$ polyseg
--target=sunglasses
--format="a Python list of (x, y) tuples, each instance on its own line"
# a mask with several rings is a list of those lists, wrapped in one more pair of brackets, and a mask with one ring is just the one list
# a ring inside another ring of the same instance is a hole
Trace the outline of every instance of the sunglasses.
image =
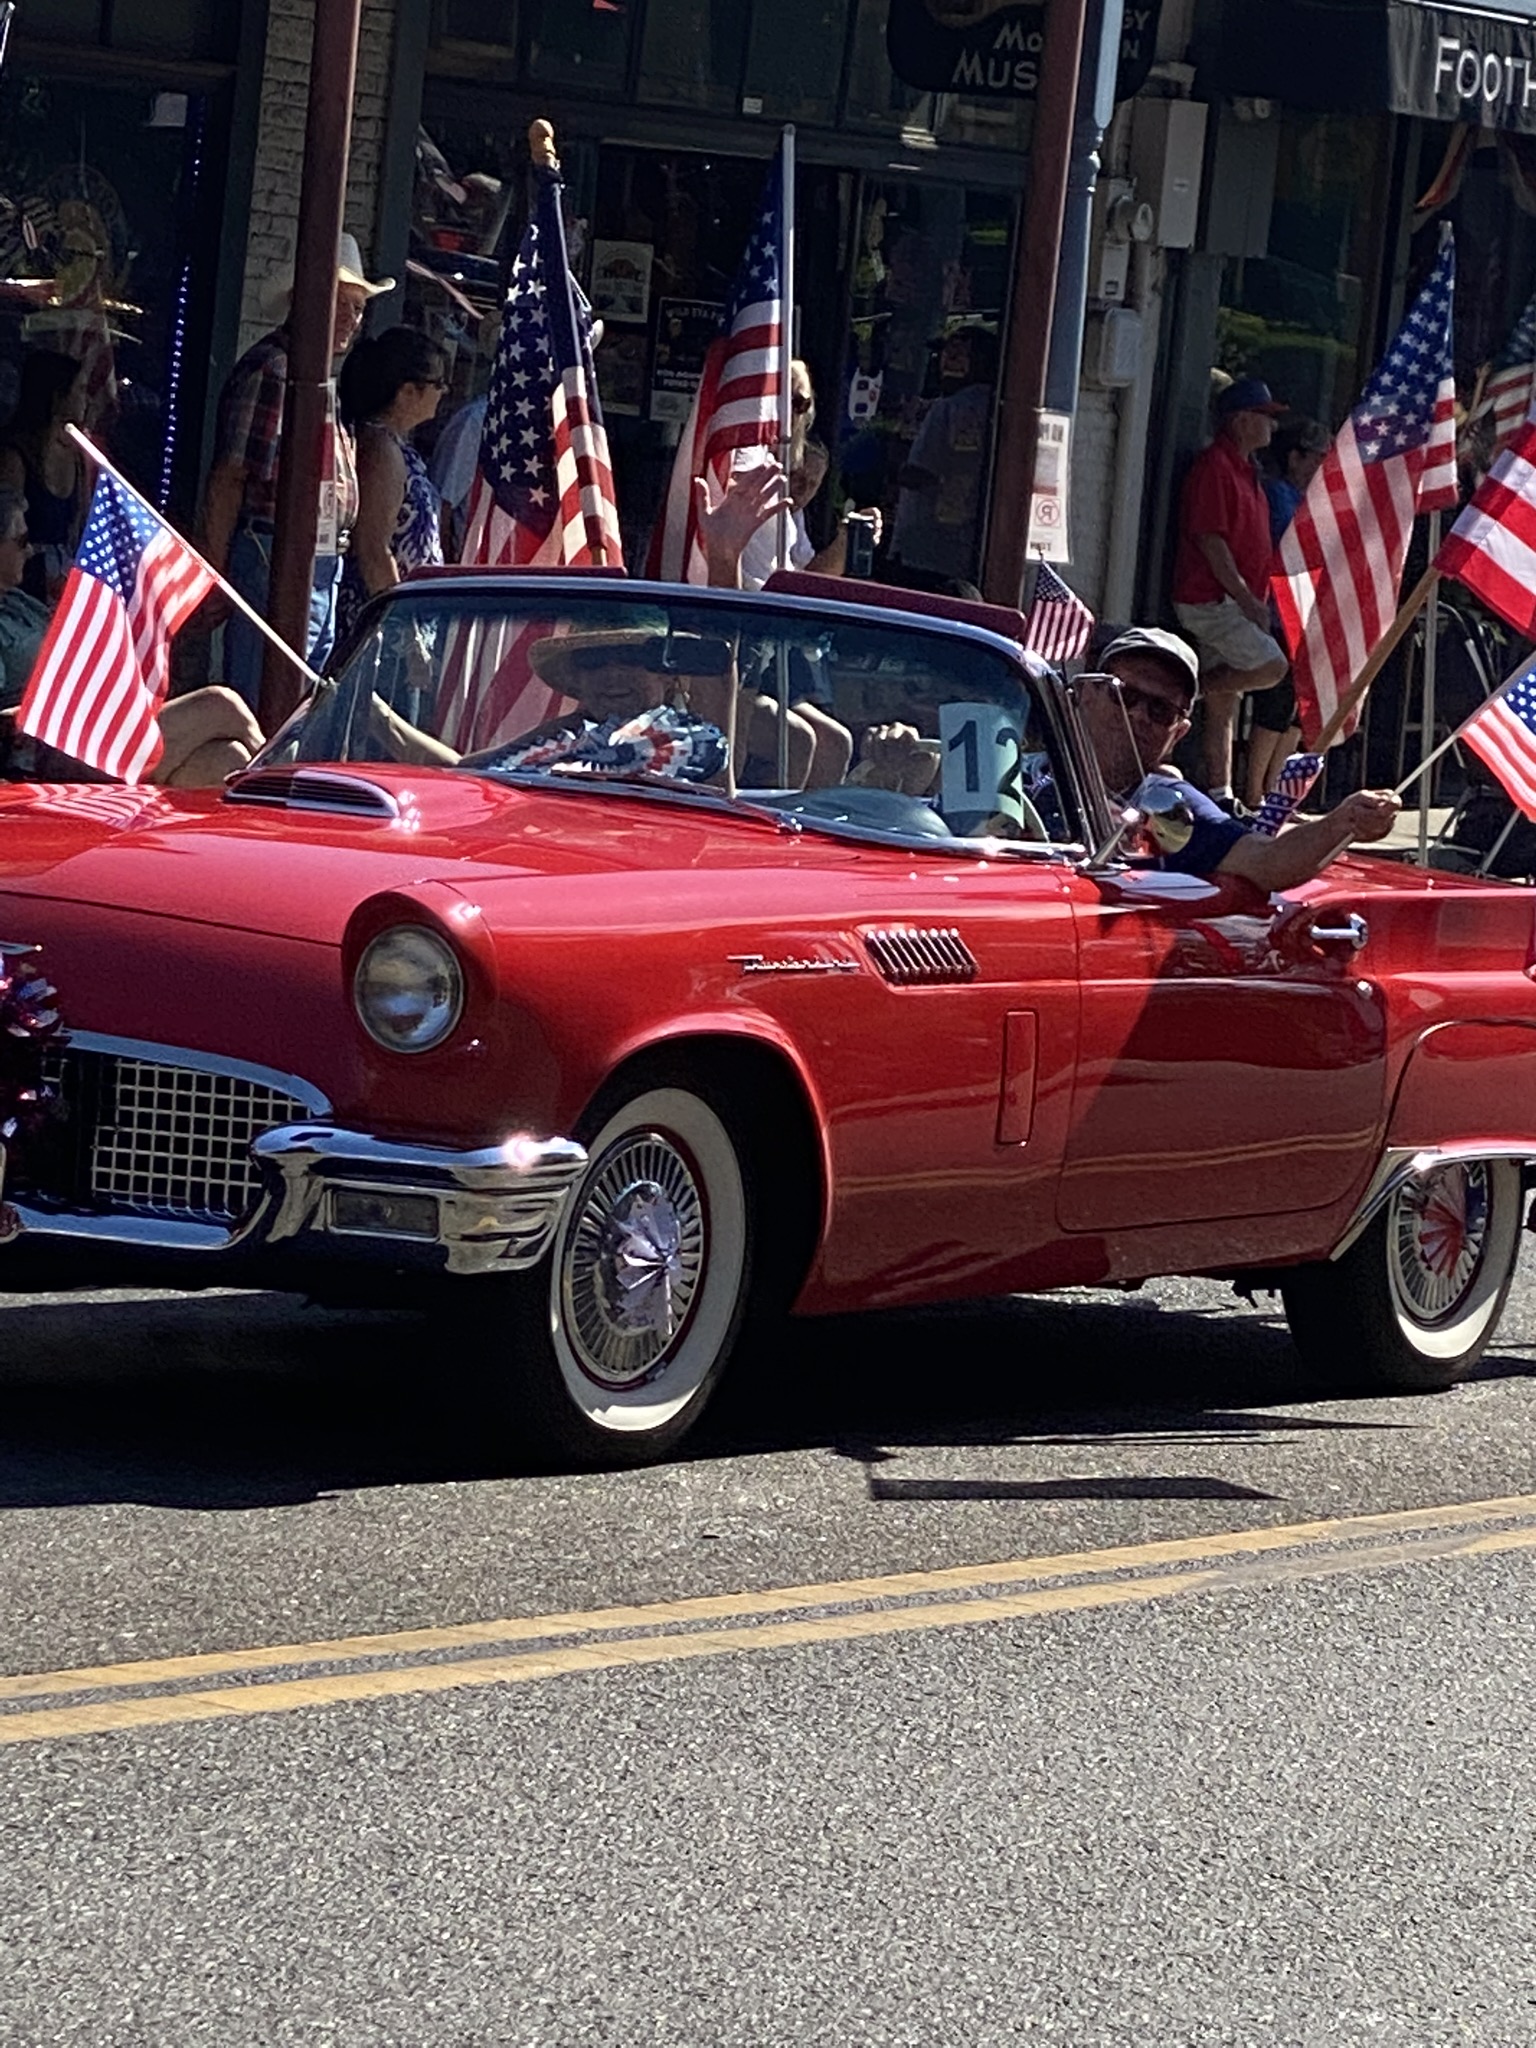
[(791, 399), (791, 411), (796, 415), (803, 415), (814, 411), (814, 398), (802, 393), (795, 393)]
[(1139, 713), (1148, 723), (1161, 730), (1170, 730), (1188, 715), (1188, 706), (1174, 704), (1166, 698), (1147, 691), (1133, 684), (1107, 674), (1090, 678), (1101, 686), (1117, 693), (1127, 714)]

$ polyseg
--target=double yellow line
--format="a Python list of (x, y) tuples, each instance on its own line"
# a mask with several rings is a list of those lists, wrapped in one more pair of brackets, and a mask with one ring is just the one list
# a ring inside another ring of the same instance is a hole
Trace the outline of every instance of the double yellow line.
[[(568, 1675), (1073, 1613), (1398, 1566), (1433, 1558), (1476, 1556), (1536, 1547), (1536, 1494), (935, 1570), (407, 1631), (0, 1677), (0, 1744), (35, 1742), (549, 1679)], [(65, 1697), (70, 1704), (38, 1707), (24, 1702)], [(498, 1655), (462, 1655), (493, 1644)], [(266, 1679), (265, 1672), (314, 1674)]]

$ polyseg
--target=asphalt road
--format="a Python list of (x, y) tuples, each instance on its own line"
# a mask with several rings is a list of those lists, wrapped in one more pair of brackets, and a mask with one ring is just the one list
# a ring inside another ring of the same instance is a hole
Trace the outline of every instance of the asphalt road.
[(438, 1334), (418, 1319), (323, 1315), (276, 1296), (0, 1298), (0, 2045), (473, 2045), (1049, 2042), (1071, 2048), (1536, 2044), (1536, 1633), (1529, 1613), (1536, 1520), (1536, 1271), (1531, 1261), (1479, 1377), (1441, 1399), (1334, 1403), (1301, 1385), (1278, 1319), (1201, 1284), (843, 1322), (806, 1331), (677, 1464), (624, 1476), (509, 1475), (490, 1466), (456, 1405)]

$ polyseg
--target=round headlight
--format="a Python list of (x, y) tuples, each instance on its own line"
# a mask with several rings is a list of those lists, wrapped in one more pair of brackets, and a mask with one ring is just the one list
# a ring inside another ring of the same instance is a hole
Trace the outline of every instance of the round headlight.
[(359, 961), (352, 986), (356, 1011), (364, 1027), (376, 1042), (392, 1051), (408, 1053), (426, 1051), (440, 1044), (457, 1024), (464, 1002), (464, 973), (449, 943), (422, 926), (399, 926), (383, 932), (369, 943)]

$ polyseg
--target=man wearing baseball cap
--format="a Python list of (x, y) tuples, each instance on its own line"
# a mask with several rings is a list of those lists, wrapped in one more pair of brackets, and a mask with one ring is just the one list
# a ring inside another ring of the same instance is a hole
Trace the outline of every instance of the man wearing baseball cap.
[(1079, 712), (1108, 790), (1117, 798), (1128, 798), (1146, 775), (1166, 776), (1182, 796), (1195, 824), (1186, 846), (1162, 856), (1163, 868), (1202, 876), (1237, 875), (1267, 892), (1292, 888), (1311, 878), (1348, 845), (1386, 837), (1401, 806), (1392, 792), (1363, 791), (1353, 794), (1324, 817), (1289, 826), (1277, 838), (1264, 837), (1222, 811), (1214, 800), (1163, 766), (1187, 730), (1201, 683), (1196, 650), (1177, 634), (1158, 628), (1133, 628), (1114, 639), (1099, 656), (1103, 673), (1079, 677)]
[(1247, 692), (1269, 689), (1283, 680), (1289, 668), (1287, 655), (1271, 632), (1267, 584), (1272, 553), (1268, 503), (1255, 457), (1272, 439), (1276, 418), (1286, 410), (1259, 378), (1241, 377), (1225, 387), (1215, 399), (1216, 437), (1193, 463), (1184, 484), (1172, 592), (1175, 613), (1198, 653), (1205, 704), (1200, 774), (1216, 803), (1231, 808), (1233, 741), (1239, 698)]
[[(288, 375), (288, 314), (294, 286), (291, 269), (269, 279), (260, 296), (264, 313), (277, 324), (236, 363), (220, 395), (215, 453), (206, 488), (202, 531), (204, 555), (260, 613), (267, 609), (284, 397)], [(311, 598), (307, 658), (312, 668), (322, 667), (334, 643), (336, 594), (343, 548), (356, 517), (358, 492), (350, 438), (336, 419), (333, 393), (327, 429), (331, 460), (322, 466), (321, 507)], [(334, 362), (355, 342), (370, 300), (395, 288), (393, 278), (368, 279), (355, 236), (344, 232), (339, 241), (332, 344)], [(258, 706), (265, 653), (263, 637), (236, 613), (225, 625), (225, 679), (254, 711)]]

